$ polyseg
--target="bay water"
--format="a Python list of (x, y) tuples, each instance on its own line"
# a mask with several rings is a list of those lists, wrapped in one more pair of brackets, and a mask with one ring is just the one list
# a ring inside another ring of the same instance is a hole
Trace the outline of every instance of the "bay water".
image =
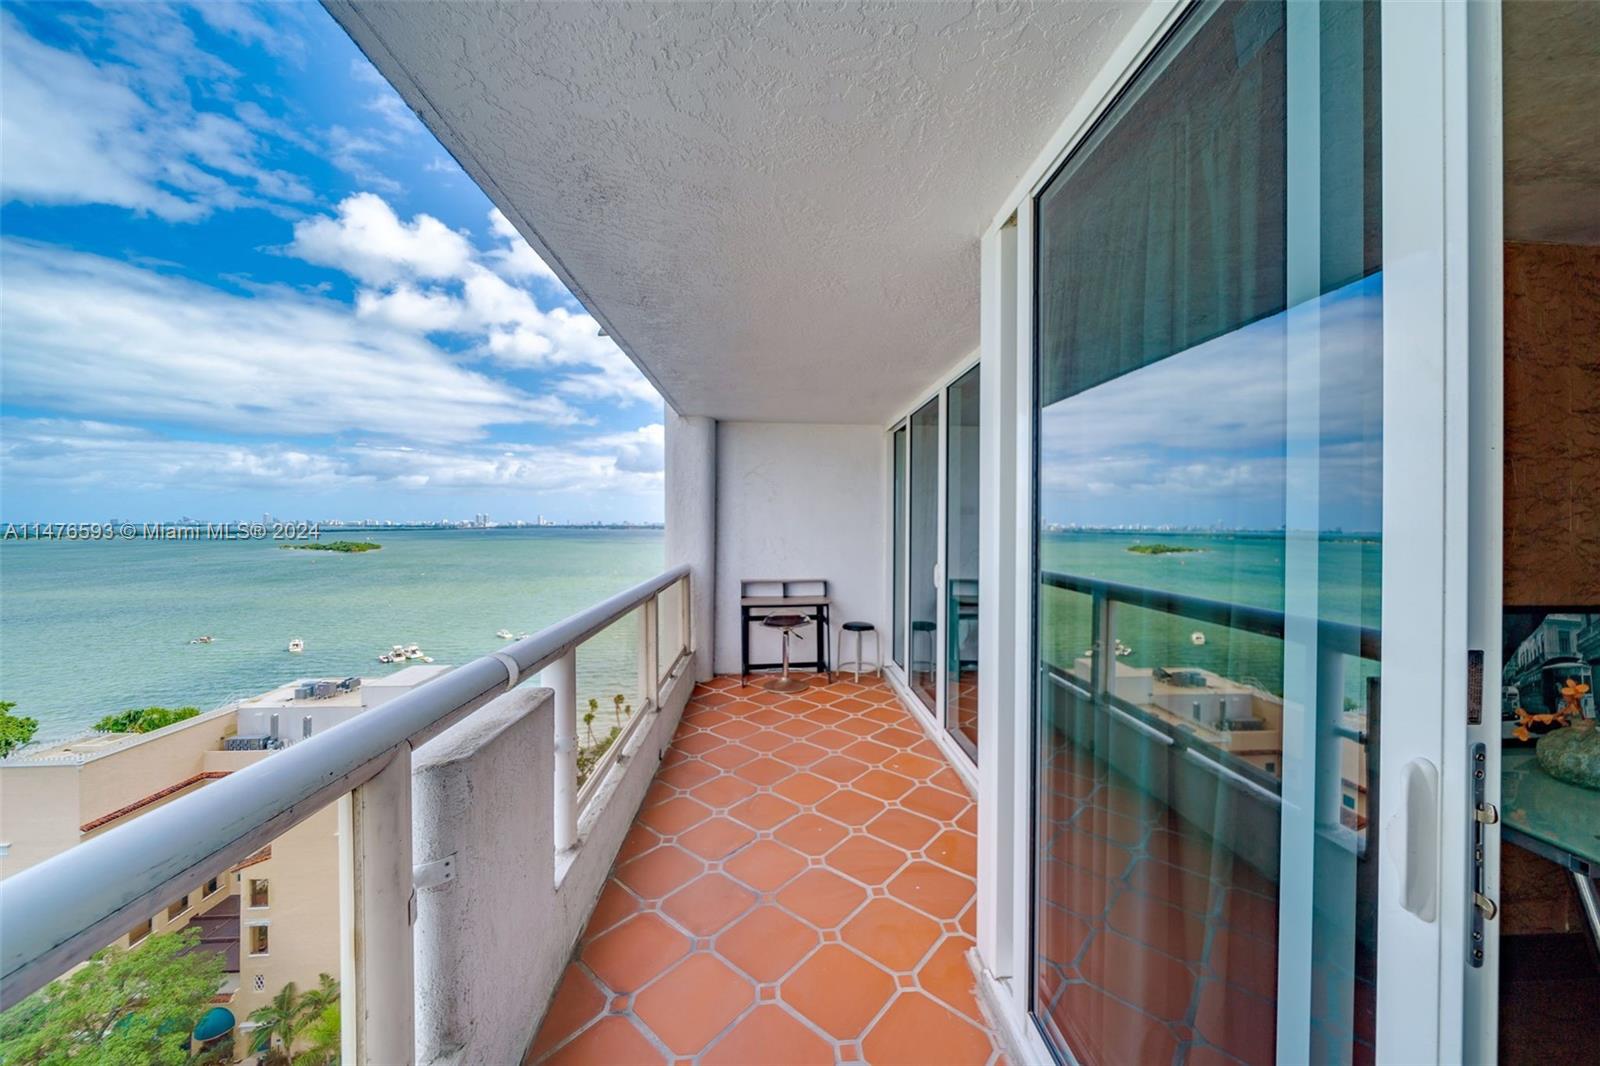
[[(1280, 531), (1179, 532), (1068, 530), (1045, 533), (1040, 542), (1043, 569), (1204, 599), (1283, 612), (1286, 574), (1285, 537)], [(1115, 637), (1125, 648), (1119, 660), (1131, 667), (1201, 668), (1282, 696), (1285, 651), (1283, 640), (1167, 612), (1118, 604), (1114, 612)], [(1317, 614), (1325, 620), (1377, 629), (1381, 621), (1381, 541), (1377, 535), (1327, 534), (1317, 543)], [(1048, 662), (1067, 670), (1088, 651), (1092, 638), (1092, 604), (1088, 594), (1046, 587), (1040, 597), (1042, 647)], [(1346, 666), (1347, 706), (1360, 705), (1367, 678), (1378, 674), (1378, 662), (1350, 660)], [(1151, 555), (1129, 549), (1155, 544), (1180, 550)]]
[[(371, 540), (383, 547), (366, 553), (284, 550), (274, 541), (7, 541), (0, 545), (0, 699), (16, 701), (15, 713), (39, 719), (38, 742), (80, 734), (106, 713), (148, 705), (214, 707), (302, 677), (382, 676), (412, 664), (384, 665), (376, 657), (395, 644), (416, 643), (439, 664), (460, 665), (507, 644), (495, 632), (534, 633), (663, 570), (661, 529), (508, 528), (476, 530), (391, 530), (324, 532), (321, 540)], [(598, 698), (608, 708), (615, 693), (636, 704), (638, 623), (631, 615), (579, 650), (579, 699)], [(306, 643), (302, 654), (287, 651), (296, 636)], [(199, 636), (212, 636), (211, 644), (190, 643)]]

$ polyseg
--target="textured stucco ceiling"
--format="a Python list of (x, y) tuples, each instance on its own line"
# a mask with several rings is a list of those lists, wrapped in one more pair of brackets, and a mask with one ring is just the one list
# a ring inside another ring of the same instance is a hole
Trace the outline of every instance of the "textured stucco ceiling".
[(540, 3), (326, 0), (329, 9), (450, 150), (681, 412), (733, 419), (833, 422), (885, 422), (978, 343), (978, 235), (1146, 3)]

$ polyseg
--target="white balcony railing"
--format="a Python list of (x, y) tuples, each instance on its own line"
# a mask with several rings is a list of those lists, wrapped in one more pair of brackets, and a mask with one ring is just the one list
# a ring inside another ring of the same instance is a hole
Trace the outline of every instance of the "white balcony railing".
[[(191, 887), (218, 875), (331, 803), (341, 800), (342, 906), (345, 958), (344, 1062), (404, 1064), (415, 1059), (414, 1002), (413, 924), (417, 908), (413, 868), (412, 751), (541, 672), (555, 704), (553, 785), (547, 795), (556, 889), (584, 843), (579, 831), (598, 816), (585, 807), (609, 802), (644, 729), (671, 731), (660, 721), (664, 698), (681, 712), (692, 650), (688, 567), (674, 568), (493, 654), (481, 657), (386, 703), (0, 882), (0, 1010), (12, 1005), (124, 934)], [(584, 643), (636, 611), (640, 628), (638, 673), (641, 704), (580, 793), (576, 786), (578, 723), (575, 660)], [(594, 855), (595, 893), (613, 856)], [(528, 914), (529, 934), (545, 933), (540, 915)], [(593, 896), (563, 906), (586, 913)], [(530, 1028), (544, 1003), (526, 1004)], [(625, 828), (633, 811), (609, 821)], [(555, 944), (562, 958), (571, 945)]]

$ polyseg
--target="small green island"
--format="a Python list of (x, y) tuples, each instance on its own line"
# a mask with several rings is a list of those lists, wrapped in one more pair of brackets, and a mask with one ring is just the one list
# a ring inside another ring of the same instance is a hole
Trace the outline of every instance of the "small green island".
[(1157, 555), (1178, 554), (1200, 552), (1204, 550), (1196, 547), (1162, 544), (1137, 544), (1128, 547), (1126, 550), (1132, 553), (1146, 555)]
[(323, 542), (311, 542), (279, 545), (283, 550), (327, 551), (347, 553), (358, 553), (379, 550), (382, 546), (376, 542), (360, 541), (342, 541)]

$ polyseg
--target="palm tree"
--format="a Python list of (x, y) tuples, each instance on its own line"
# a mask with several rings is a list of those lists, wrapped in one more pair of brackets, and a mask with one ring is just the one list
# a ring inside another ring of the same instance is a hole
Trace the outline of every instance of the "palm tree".
[(301, 996), (300, 1005), (304, 1025), (309, 1026), (320, 1017), (328, 1006), (338, 1004), (340, 996), (339, 981), (327, 973), (320, 973), (318, 988), (308, 990)]
[(317, 988), (308, 988), (301, 997), (301, 1015), (296, 1033), (309, 1031), (330, 1007), (339, 1007), (339, 980), (329, 973), (317, 973)]
[(286, 1061), (292, 1054), (292, 1045), (305, 1023), (300, 997), (295, 984), (289, 981), (268, 1004), (252, 1012), (248, 1019), (256, 1025), (256, 1034), (252, 1047), (255, 1052), (266, 1052), (272, 1057), (274, 1039), (282, 1044), (282, 1056)]
[(339, 1004), (336, 998), (327, 1004), (308, 1024), (305, 1032), (311, 1043), (306, 1050), (295, 1056), (294, 1066), (338, 1066), (341, 1043), (341, 1025)]

